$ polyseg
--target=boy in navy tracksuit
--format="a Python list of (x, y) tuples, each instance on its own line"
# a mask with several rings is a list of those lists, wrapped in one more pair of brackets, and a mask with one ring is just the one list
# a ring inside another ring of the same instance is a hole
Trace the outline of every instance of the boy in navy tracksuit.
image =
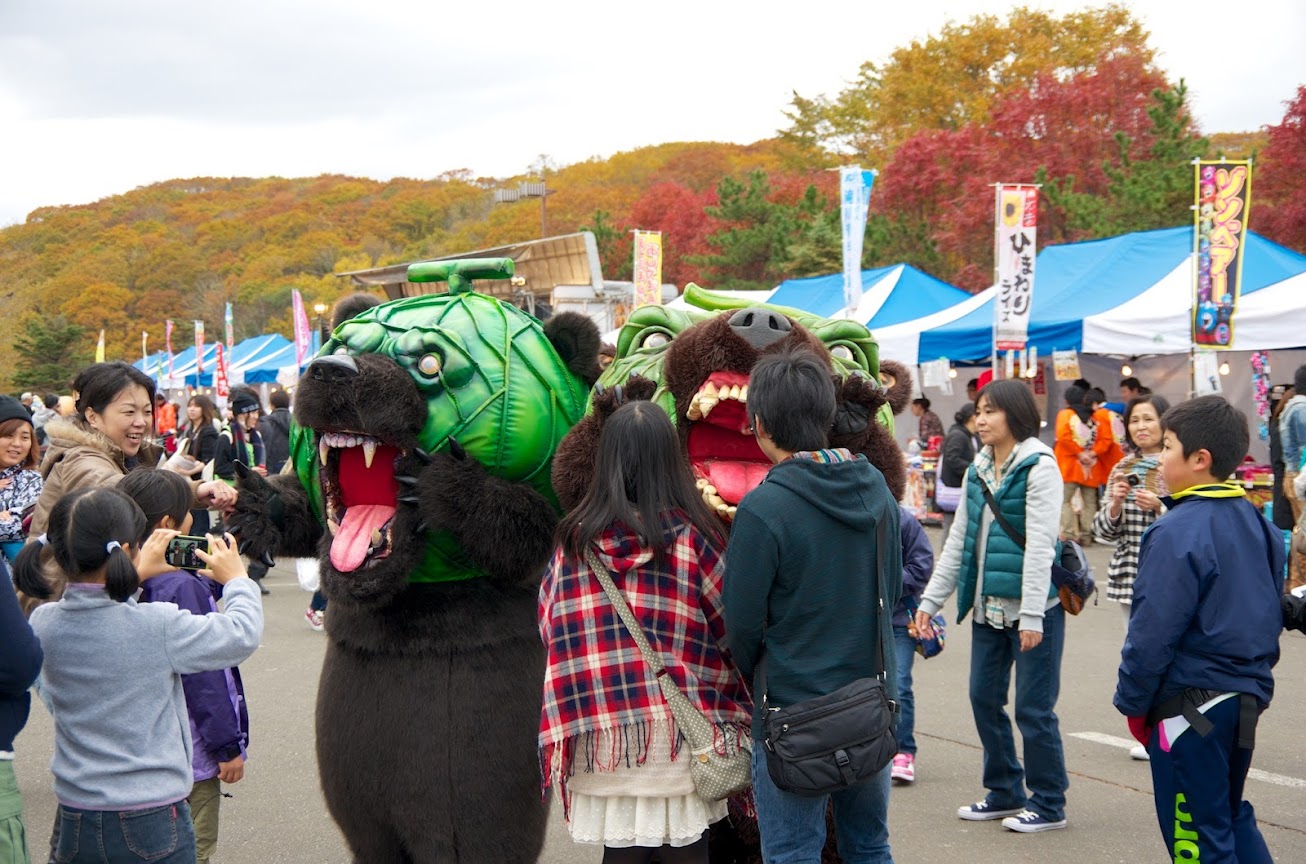
[(1250, 864), (1272, 860), (1257, 826), (1253, 807), (1242, 798), (1259, 713), (1270, 704), (1282, 622), (1281, 599), (1285, 559), (1281, 534), (1246, 499), (1241, 486), (1224, 482), (1247, 452), (1249, 440), (1245, 416), (1216, 395), (1177, 405), (1164, 414), (1161, 471), (1170, 490), (1169, 512), (1148, 530), (1142, 541), (1130, 623), (1113, 704), (1128, 718), (1131, 732), (1149, 751), (1158, 820), (1167, 852), (1172, 860)]

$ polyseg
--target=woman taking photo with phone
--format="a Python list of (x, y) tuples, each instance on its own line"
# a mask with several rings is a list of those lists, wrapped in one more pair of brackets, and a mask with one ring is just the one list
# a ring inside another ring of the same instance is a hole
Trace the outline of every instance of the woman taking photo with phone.
[[(958, 596), (958, 623), (973, 614), (969, 694), (977, 730), (983, 746), (983, 783), (988, 792), (984, 800), (958, 808), (958, 818), (969, 821), (1001, 820), (1004, 827), (1023, 834), (1066, 828), (1065, 795), (1068, 781), (1055, 706), (1059, 693), (1061, 657), (1064, 639), (1064, 613), (1051, 580), (1063, 483), (1054, 455), (1037, 437), (1041, 418), (1027, 384), (1006, 379), (986, 386), (977, 399), (976, 427), (983, 446), (963, 479), (962, 504), (916, 615), (916, 626), (921, 633), (932, 633), (931, 619), (955, 591)], [(1015, 712), (1024, 745), (1024, 766), (1017, 758), (1010, 720), (1005, 711), (1013, 665), (1016, 671)], [(1025, 542), (1021, 543), (996, 519), (995, 510)]]

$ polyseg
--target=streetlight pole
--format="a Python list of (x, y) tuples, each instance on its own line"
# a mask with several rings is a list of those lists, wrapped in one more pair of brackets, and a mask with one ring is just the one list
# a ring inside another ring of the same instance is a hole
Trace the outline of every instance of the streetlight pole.
[(317, 317), (316, 324), (319, 337), (319, 351), (327, 340), (327, 333), (324, 327), (324, 316), (328, 308), (326, 304), (319, 302), (313, 307)]

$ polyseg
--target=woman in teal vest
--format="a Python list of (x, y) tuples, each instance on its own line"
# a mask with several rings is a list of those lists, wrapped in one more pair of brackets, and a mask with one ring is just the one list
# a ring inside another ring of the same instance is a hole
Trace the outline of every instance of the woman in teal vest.
[[(1049, 573), (1056, 551), (1063, 482), (1052, 450), (1037, 439), (1041, 418), (1027, 384), (1012, 379), (989, 384), (977, 399), (976, 426), (983, 447), (964, 476), (961, 499), (952, 529), (917, 613), (917, 626), (928, 631), (930, 617), (939, 612), (949, 596), (957, 592), (958, 623), (973, 612), (970, 693), (973, 714), (984, 751), (983, 782), (988, 791), (983, 801), (958, 808), (958, 817), (971, 821), (1003, 820), (1003, 827), (1024, 834), (1064, 828), (1067, 778), (1057, 716), (1054, 711), (1059, 691), (1065, 618)], [(1016, 671), (1015, 713), (1024, 743), (1024, 767), (1017, 758), (1011, 724), (1005, 709), (1013, 664)], [(1013, 530), (1027, 538), (1023, 548), (992, 515), (995, 505)], [(986, 500), (984, 489), (991, 491), (993, 504)]]

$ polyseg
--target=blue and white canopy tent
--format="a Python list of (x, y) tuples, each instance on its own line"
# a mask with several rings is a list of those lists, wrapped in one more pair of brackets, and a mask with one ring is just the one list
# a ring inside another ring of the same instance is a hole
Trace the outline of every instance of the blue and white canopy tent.
[[(1183, 227), (1135, 233), (1099, 240), (1046, 247), (1038, 256), (1028, 340), (1042, 358), (1057, 350), (1078, 350), (1082, 373), (1114, 399), (1125, 364), (1146, 385), (1175, 402), (1188, 398), (1191, 386), (1190, 343), (1193, 285), (1193, 228)], [(1249, 361), (1251, 351), (1272, 350), (1273, 382), (1287, 381), (1305, 356), (1306, 332), (1306, 257), (1249, 232), (1244, 249), (1243, 282), (1233, 322), (1234, 350), (1219, 353), (1230, 369), (1220, 382), (1226, 397), (1252, 416), (1253, 408)], [(994, 317), (994, 291), (990, 289), (935, 315), (933, 325), (895, 341), (893, 333), (876, 332), (884, 356), (917, 363), (944, 357), (955, 363), (989, 365)], [(1049, 405), (1060, 406), (1060, 384), (1049, 381)], [(1264, 459), (1264, 445), (1253, 436), (1253, 455)], [(936, 410), (946, 419), (956, 395)]]
[[(286, 366), (295, 366), (294, 343), (279, 334), (266, 334), (245, 340), (233, 346), (229, 358), (229, 383), (233, 385), (243, 383), (255, 384), (276, 382), (279, 371)], [(178, 387), (201, 388), (213, 386), (216, 366), (216, 344), (205, 344), (204, 373), (198, 373), (195, 346), (191, 345), (173, 357), (173, 375)], [(166, 378), (168, 365), (167, 354), (162, 352), (133, 364), (149, 374), (158, 376), (162, 367), (161, 377)]]

